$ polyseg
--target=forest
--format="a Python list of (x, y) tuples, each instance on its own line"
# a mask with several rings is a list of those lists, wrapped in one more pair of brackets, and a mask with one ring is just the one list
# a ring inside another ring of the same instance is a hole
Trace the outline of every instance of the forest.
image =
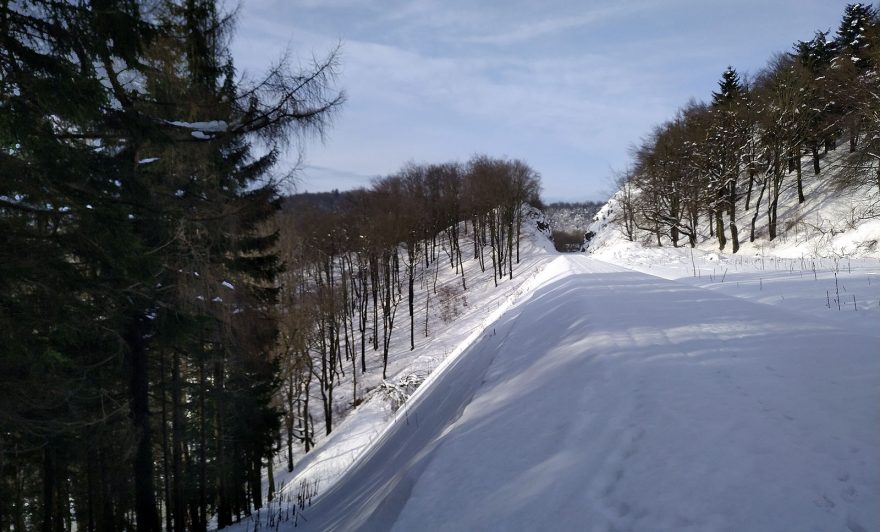
[[(880, 216), (880, 27), (878, 10), (867, 4), (849, 4), (835, 33), (817, 31), (811, 39), (795, 43), (791, 52), (777, 54), (754, 77), (741, 76), (732, 66), (725, 69), (709, 103), (691, 101), (671, 120), (658, 126), (633, 150), (631, 166), (619, 176), (617, 199), (621, 208), (614, 214), (628, 240), (643, 239), (659, 245), (688, 243), (692, 248), (704, 232), (717, 240), (719, 250), (737, 252), (742, 241), (756, 241), (756, 220), (766, 216), (769, 241), (787, 229), (777, 224), (779, 199), (786, 187), (796, 187), (799, 203), (805, 202), (804, 179), (817, 179), (829, 190), (863, 190), (868, 207), (855, 215), (863, 219)], [(848, 149), (842, 169), (829, 176), (823, 161), (831, 150)], [(802, 160), (809, 160), (805, 173)]]
[[(36, 0), (0, 4), (0, 107), (0, 482), (0, 531), (204, 530), (231, 524), (273, 498), (272, 459), (285, 445), (292, 469), (294, 445), (308, 452), (319, 434), (329, 434), (342, 405), (333, 399), (340, 375), (353, 373), (355, 401), (367, 391), (357, 389), (357, 375), (367, 371), (367, 360), (382, 360), (383, 378), (394, 328), (407, 313), (411, 346), (416, 334), (414, 292), (433, 289), (425, 272), (442, 267), (460, 272), (462, 289), (467, 289), (462, 256), (493, 270), (496, 285), (514, 274), (524, 202), (538, 202), (540, 176), (523, 161), (474, 156), (465, 164), (409, 164), (365, 189), (338, 194), (333, 201), (301, 201), (284, 195), (284, 170), (277, 167), (282, 153), (326, 132), (346, 98), (334, 84), (341, 64), (338, 49), (302, 68), (282, 57), (262, 76), (252, 81), (239, 76), (228, 49), (235, 18), (209, 0), (63, 2)], [(430, 334), (427, 320), (417, 334)]]

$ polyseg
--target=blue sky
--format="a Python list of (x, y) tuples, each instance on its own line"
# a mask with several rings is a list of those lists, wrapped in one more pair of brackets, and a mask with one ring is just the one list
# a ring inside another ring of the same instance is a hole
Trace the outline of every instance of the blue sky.
[[(341, 41), (341, 67), (338, 85), (349, 97), (323, 141), (311, 141), (305, 146), (296, 188), (311, 192), (368, 186), (372, 177), (393, 173), (406, 162), (466, 161), (474, 152), (523, 159), (541, 174), (545, 200), (604, 200), (612, 191), (613, 171), (627, 167), (629, 148), (691, 98), (707, 100), (728, 63), (742, 73), (757, 73), (775, 52), (790, 50), (793, 42), (811, 38), (815, 30), (835, 30), (847, 2), (834, 0), (746, 0), (735, 2), (704, 0), (530, 1), (394, 0), (242, 0), (232, 49), (239, 70), (253, 78), (287, 51), (296, 63), (306, 65), (315, 57), (323, 57)], [(284, 164), (293, 165), (298, 154), (290, 153)]]

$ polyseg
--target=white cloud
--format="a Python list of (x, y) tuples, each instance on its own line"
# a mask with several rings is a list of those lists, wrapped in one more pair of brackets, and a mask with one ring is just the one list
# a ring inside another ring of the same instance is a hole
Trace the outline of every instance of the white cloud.
[(613, 6), (596, 8), (586, 12), (548, 18), (536, 21), (531, 21), (517, 25), (511, 29), (493, 34), (472, 36), (465, 39), (467, 42), (500, 45), (508, 45), (532, 40), (541, 37), (594, 24), (612, 17), (617, 16), (634, 11), (632, 4), (616, 4)]
[[(254, 75), (289, 48), (305, 64), (333, 48), (342, 38), (342, 70), (338, 85), (348, 93), (348, 101), (324, 144), (306, 148), (306, 162), (316, 167), (302, 171), (310, 190), (329, 188), (312, 183), (331, 182), (338, 188), (369, 182), (368, 176), (393, 172), (406, 160), (464, 159), (478, 150), (533, 160), (545, 176), (547, 193), (560, 196), (586, 173), (596, 174), (592, 188), (598, 193), (611, 166), (621, 167), (627, 162), (627, 148), (691, 97), (707, 97), (723, 67), (752, 51), (761, 65), (770, 51), (745, 29), (754, 27), (757, 10), (753, 4), (738, 20), (712, 18), (715, 11), (735, 14), (745, 10), (739, 4), (709, 5), (695, 0), (590, 2), (512, 0), (494, 3), (459, 0), (398, 0), (367, 2), (352, 0), (250, 0), (242, 6), (238, 39), (234, 41), (236, 62)], [(774, 30), (790, 20), (763, 13), (760, 20), (773, 19)], [(798, 2), (785, 0), (775, 11), (785, 12)], [(808, 26), (794, 35), (810, 37)]]

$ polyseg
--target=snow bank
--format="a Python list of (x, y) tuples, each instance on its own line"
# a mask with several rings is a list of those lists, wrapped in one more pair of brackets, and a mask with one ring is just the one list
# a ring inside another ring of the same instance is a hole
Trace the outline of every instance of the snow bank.
[(491, 329), (420, 390), (402, 419), (390, 427), (340, 482), (305, 511), (297, 527), (309, 530), (642, 530), (665, 531), (743, 530), (876, 530), (880, 525), (880, 430), (875, 422), (880, 414), (880, 337), (724, 294), (630, 271), (585, 256), (559, 256), (536, 277), (531, 291), (493, 323)]
[[(290, 497), (307, 492), (313, 497), (321, 498), (349, 471), (360, 463), (366, 455), (398, 425), (412, 422), (409, 414), (413, 404), (452, 366), (469, 347), (490, 332), (492, 324), (521, 298), (555, 271), (550, 266), (558, 255), (550, 239), (550, 228), (542, 212), (531, 207), (524, 207), (522, 239), (520, 243), (520, 263), (514, 267), (514, 279), (503, 278), (495, 288), (490, 265), (486, 272), (481, 272), (478, 262), (465, 250), (465, 267), (468, 289), (461, 293), (467, 304), (459, 309), (459, 315), (449, 323), (443, 323), (435, 300), (437, 296), (432, 293), (429, 321), (430, 336), (424, 337), (425, 290), (417, 290), (416, 309), (416, 349), (409, 351), (409, 315), (399, 310), (389, 359), (388, 382), (394, 383), (415, 375), (425, 379), (403, 405), (394, 404), (381, 390), (381, 363), (372, 351), (368, 353), (368, 372), (362, 375), (358, 371), (358, 397), (364, 401), (347, 413), (341, 412), (330, 435), (323, 437), (318, 433), (323, 429), (316, 414), (316, 435), (319, 439), (315, 448), (305, 455), (299, 445), (296, 451), (294, 472), (288, 473), (283, 453), (277, 457), (274, 474), (279, 495), (274, 506), (256, 513), (230, 529), (249, 530), (259, 519), (265, 524), (268, 513), (290, 509)], [(460, 276), (447, 268), (448, 262), (438, 271), (438, 287), (461, 287)], [(352, 374), (347, 370), (346, 376), (337, 386), (336, 392), (340, 406), (351, 402)], [(472, 251), (471, 237), (462, 235), (462, 249)], [(315, 404), (320, 405), (320, 397), (314, 397)]]

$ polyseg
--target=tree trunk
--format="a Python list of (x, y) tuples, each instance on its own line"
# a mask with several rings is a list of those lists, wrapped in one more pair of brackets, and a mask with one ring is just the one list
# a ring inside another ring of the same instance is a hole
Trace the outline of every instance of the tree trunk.
[(750, 201), (757, 171), (754, 157), (753, 148), (750, 143), (750, 148), (748, 166), (748, 176), (749, 180), (747, 189), (747, 193), (745, 205), (745, 210), (748, 211), (750, 207)]
[(270, 452), (268, 457), (267, 472), (268, 485), (267, 490), (267, 501), (271, 502), (274, 498), (276, 489), (274, 476), (273, 465), (272, 453)]
[(522, 206), (517, 208), (516, 221), (516, 261), (518, 265), (520, 261), (520, 240), (521, 236), (522, 216)]
[(100, 483), (99, 490), (100, 495), (101, 517), (97, 528), (98, 532), (110, 532), (122, 528), (117, 522), (117, 515), (114, 511), (114, 506), (111, 493), (111, 483), (108, 472), (106, 462), (106, 458), (104, 453), (99, 453), (98, 457), (99, 479)]
[(43, 453), (43, 463), (42, 486), (43, 490), (42, 505), (42, 532), (53, 532), (57, 530), (56, 519), (56, 513), (55, 488), (56, 480), (55, 459), (54, 455), (55, 451), (53, 442), (47, 440)]
[(373, 333), (372, 331), (373, 347), (374, 351), (378, 350), (378, 295), (379, 273), (378, 256), (370, 257), (371, 286), (373, 306)]
[(232, 524), (232, 498), (226, 477), (227, 461), (227, 447), (224, 421), (226, 416), (225, 402), (223, 397), (225, 385), (225, 371), (222, 359), (218, 358), (214, 364), (214, 386), (215, 390), (214, 421), (215, 432), (214, 437), (218, 447), (216, 451), (217, 458), (216, 477), (216, 488), (217, 496), (216, 500), (218, 529)]
[(508, 236), (507, 240), (508, 246), (508, 252), (507, 256), (509, 275), (509, 279), (513, 280), (513, 239), (514, 231), (513, 222), (512, 222), (508, 229)]
[(802, 177), (802, 173), (801, 162), (799, 154), (795, 157), (796, 165), (797, 187), (798, 199), (798, 203), (800, 204), (804, 203), (805, 200), (803, 192)]
[(157, 509), (153, 483), (153, 466), (151, 432), (149, 410), (149, 380), (146, 347), (144, 337), (146, 332), (142, 317), (138, 317), (129, 326), (125, 336), (128, 352), (130, 377), (129, 382), (131, 416), (135, 430), (136, 446), (133, 468), (133, 477), (135, 492), (135, 520), (139, 532), (158, 532), (161, 528)]
[[(736, 222), (736, 190), (737, 186), (736, 179), (733, 179), (730, 184), (729, 191), (728, 202), (727, 206), (728, 210), (729, 223), (731, 236), (732, 253), (736, 254), (739, 248), (738, 228)], [(737, 174), (739, 173), (737, 169)]]
[(251, 503), (254, 509), (262, 509), (262, 503), (261, 479), (262, 463), (262, 456), (259, 449), (255, 448), (252, 452), (253, 452), (252, 464), (248, 469), (250, 487)]
[(769, 196), (768, 215), (768, 224), (769, 240), (774, 240), (777, 235), (777, 213), (778, 201), (780, 193), (782, 178), (782, 173), (777, 164), (772, 179), (771, 195)]
[(294, 467), (293, 460), (294, 421), (295, 415), (294, 409), (295, 405), (294, 386), (295, 377), (292, 370), (288, 377), (287, 388), (287, 421), (286, 425), (287, 433), (287, 440), (286, 444), (287, 448), (288, 468), (288, 472), (292, 472)]
[(182, 468), (182, 440), (183, 424), (181, 402), (180, 356), (175, 350), (172, 360), (172, 402), (171, 406), (172, 411), (172, 494), (173, 506), (169, 506), (173, 511), (174, 532), (181, 532), (185, 531), (185, 512), (182, 488), (183, 473)]
[(766, 174), (762, 182), (762, 186), (760, 190), (759, 195), (756, 201), (754, 211), (751, 222), (750, 238), (750, 242), (754, 242), (755, 238), (756, 226), (756, 222), (759, 215), (759, 209), (761, 201), (767, 185), (768, 178)]
[(411, 350), (414, 350), (414, 275), (414, 269), (415, 265), (414, 262), (415, 258), (412, 252), (409, 253), (409, 264), (408, 273), (409, 277), (408, 282), (408, 298), (409, 308), (411, 340)]
[(168, 440), (168, 418), (166, 394), (167, 393), (166, 370), (165, 359), (167, 354), (163, 351), (159, 353), (160, 372), (159, 391), (161, 410), (161, 420), (162, 428), (161, 432), (162, 446), (163, 486), (163, 491), (165, 510), (165, 522), (166, 530), (170, 531), (173, 527), (171, 507), (171, 492), (170, 483), (171, 479), (170, 458)]
[(199, 486), (198, 513), (198, 521), (193, 525), (197, 530), (204, 531), (207, 527), (207, 442), (206, 397), (208, 389), (205, 366), (206, 362), (204, 354), (200, 357), (199, 364), (199, 380), (200, 384), (199, 399)]
[[(96, 528), (97, 507), (98, 495), (98, 479), (97, 442), (94, 437), (90, 436), (88, 443), (89, 447), (86, 453), (87, 491), (87, 515), (86, 530), (89, 532), (95, 532)], [(0, 464), (1, 469), (3, 464)], [(1, 524), (3, 519), (0, 519)]]
[(714, 210), (715, 220), (715, 230), (717, 237), (719, 245), (719, 250), (722, 251), (725, 249), (726, 243), (726, 238), (724, 228), (723, 214), (723, 210), (720, 206), (716, 206)]
[[(310, 364), (309, 377), (303, 381), (303, 388), (301, 396), (303, 396), (301, 418), (303, 421), (303, 432), (305, 452), (308, 453), (313, 446), (312, 435), (314, 431), (309, 409), (310, 389), (310, 384), (312, 380), (312, 373), (311, 366)], [(308, 356), (308, 353), (303, 353), (302, 356)]]

